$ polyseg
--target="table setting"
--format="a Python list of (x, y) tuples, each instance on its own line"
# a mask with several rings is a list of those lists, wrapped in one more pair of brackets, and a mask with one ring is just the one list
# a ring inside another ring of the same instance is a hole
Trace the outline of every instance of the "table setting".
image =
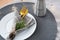
[[(13, 2), (11, 4), (9, 3), (10, 4), (4, 5), (3, 7), (0, 7), (0, 40), (55, 40), (56, 37), (56, 33), (57, 33), (57, 22), (56, 23), (55, 17), (52, 13), (48, 8), (42, 6), (42, 5), (39, 4), (40, 6), (37, 5), (36, 7), (36, 4), (33, 2), (30, 1), (30, 2), (20, 2), (18, 1), (18, 2), (15, 0), (16, 2)], [(40, 9), (39, 8), (42, 8), (43, 7), (44, 9), (43, 9), (40, 11)], [(21, 13), (26, 12), (26, 14), (21, 14)], [(12, 32), (13, 36), (10, 35)], [(18, 26), (23, 26), (22, 28)], [(21, 25), (21, 22), (23, 25)], [(37, 7), (37, 9), (35, 9)], [(42, 12), (43, 14), (41, 14)], [(26, 23), (24, 24), (24, 22)], [(26, 26), (25, 28), (24, 26)], [(16, 29), (17, 27), (18, 29)], [(15, 27), (15, 26), (17, 26)], [(41, 7), (40, 6), (41, 6)], [(38, 9), (39, 9), (39, 10)], [(18, 25), (19, 24), (19, 25)], [(27, 25), (27, 26), (26, 25)], [(19, 28), (18, 27), (19, 27)], [(10, 36), (9, 36), (10, 35)], [(10, 36), (11, 36), (11, 37)]]

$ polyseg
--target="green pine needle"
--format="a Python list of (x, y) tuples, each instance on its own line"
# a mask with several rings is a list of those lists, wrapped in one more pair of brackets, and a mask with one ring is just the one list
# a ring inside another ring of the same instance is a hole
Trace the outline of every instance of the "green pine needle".
[(24, 20), (19, 21), (21, 22), (16, 23), (16, 30), (20, 29), (24, 27), (25, 27), (25, 23)]

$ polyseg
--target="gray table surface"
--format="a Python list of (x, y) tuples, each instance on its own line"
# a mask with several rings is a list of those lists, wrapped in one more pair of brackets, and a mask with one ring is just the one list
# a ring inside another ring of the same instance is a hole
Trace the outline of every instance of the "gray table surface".
[[(51, 12), (47, 9), (46, 15), (43, 17), (36, 17), (38, 16), (34, 15), (33, 10), (32, 6), (33, 7), (31, 4), (31, 3), (26, 4), (28, 3), (25, 3), (25, 4), (29, 10), (30, 13), (36, 18), (37, 22), (37, 26), (36, 30), (32, 36), (25, 40), (55, 40), (57, 29), (57, 25), (54, 17)], [(0, 21), (2, 17), (3, 17), (10, 12), (11, 12), (11, 9), (12, 5), (10, 5), (5, 7), (1, 9), (0, 10), (1, 14), (0, 15)], [(19, 3), (14, 5), (16, 5), (17, 8), (18, 6), (18, 12), (22, 6), (22, 3)], [(1, 36), (0, 39), (0, 40), (4, 40)], [(33, 3), (32, 2), (32, 4), (33, 4)]]

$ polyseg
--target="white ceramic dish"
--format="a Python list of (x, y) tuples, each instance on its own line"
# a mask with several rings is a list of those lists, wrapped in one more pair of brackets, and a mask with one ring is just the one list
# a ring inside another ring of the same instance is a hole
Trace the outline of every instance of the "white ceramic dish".
[[(12, 25), (13, 27), (16, 20), (14, 19), (16, 19), (15, 14), (15, 12), (11, 12), (13, 13), (10, 13), (5, 16), (1, 19), (0, 26), (0, 34), (4, 39), (8, 39), (7, 38), (12, 29)], [(26, 39), (32, 35), (36, 29), (37, 24), (35, 19), (32, 15), (28, 13), (27, 16), (28, 16), (34, 19), (35, 23), (34, 25), (33, 25), (29, 28), (23, 31), (18, 33), (14, 39), (15, 40), (22, 40)]]

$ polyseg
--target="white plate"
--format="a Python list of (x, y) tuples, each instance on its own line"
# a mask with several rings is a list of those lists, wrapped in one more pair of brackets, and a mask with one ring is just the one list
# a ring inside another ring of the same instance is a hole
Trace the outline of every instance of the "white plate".
[[(14, 24), (16, 20), (14, 19), (16, 19), (15, 14), (15, 12), (11, 12), (13, 13), (10, 13), (3, 17), (0, 23), (0, 34), (4, 39), (8, 39), (7, 38), (12, 29), (12, 27)], [(26, 15), (34, 19), (35, 23), (34, 25), (33, 25), (29, 28), (17, 34), (15, 38), (13, 39), (16, 40), (22, 40), (26, 39), (31, 36), (34, 32), (36, 28), (37, 23), (36, 22), (35, 18), (30, 14), (29, 13)]]

